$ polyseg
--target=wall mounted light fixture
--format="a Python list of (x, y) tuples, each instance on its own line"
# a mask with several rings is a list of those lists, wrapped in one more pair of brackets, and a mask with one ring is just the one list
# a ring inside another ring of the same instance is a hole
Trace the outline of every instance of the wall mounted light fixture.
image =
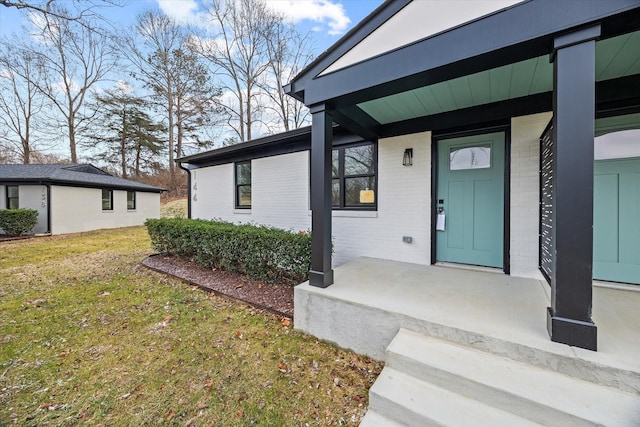
[(412, 165), (413, 153), (413, 149), (411, 148), (406, 148), (403, 155), (403, 163), (402, 161), (403, 166), (410, 166)]

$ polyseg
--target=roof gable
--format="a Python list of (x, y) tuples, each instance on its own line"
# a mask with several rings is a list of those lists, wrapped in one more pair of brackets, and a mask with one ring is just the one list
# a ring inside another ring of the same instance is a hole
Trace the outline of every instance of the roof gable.
[(61, 167), (64, 169), (71, 171), (77, 172), (97, 174), (102, 175), (106, 175), (110, 176), (110, 174), (90, 164), (77, 164)]
[(458, 0), (454, 2), (437, 0), (413, 0), (392, 16), (324, 70), (318, 75), (323, 75), (355, 64), (426, 38), (518, 3), (523, 0)]
[[(601, 25), (603, 39), (638, 30), (638, 14), (640, 10), (640, 0), (570, 0), (562, 1), (528, 0), (492, 13), (458, 26), (331, 72), (318, 74), (338, 60), (338, 53), (343, 49), (341, 56), (347, 53), (344, 47), (353, 48), (376, 30), (375, 25), (382, 26), (393, 17), (387, 13), (394, 6), (408, 7), (409, 0), (398, 0), (385, 3), (384, 8), (368, 18), (367, 22), (348, 39), (337, 43), (342, 45), (332, 48), (329, 55), (315, 65), (300, 73), (286, 89), (289, 94), (309, 105), (329, 102), (333, 109), (340, 109), (404, 91), (410, 90), (546, 55), (551, 52), (554, 37), (566, 31), (590, 25)], [(392, 15), (400, 12), (400, 7)]]

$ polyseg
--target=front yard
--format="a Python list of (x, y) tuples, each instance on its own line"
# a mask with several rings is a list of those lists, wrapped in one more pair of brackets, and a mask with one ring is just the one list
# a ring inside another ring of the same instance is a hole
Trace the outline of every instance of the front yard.
[(366, 407), (369, 388), (382, 367), (380, 363), (334, 347), (293, 330), (290, 321), (240, 303), (217, 297), (141, 267), (138, 263), (152, 251), (144, 226), (0, 243), (0, 425), (205, 425), (226, 426), (259, 425), (266, 426), (357, 425)]

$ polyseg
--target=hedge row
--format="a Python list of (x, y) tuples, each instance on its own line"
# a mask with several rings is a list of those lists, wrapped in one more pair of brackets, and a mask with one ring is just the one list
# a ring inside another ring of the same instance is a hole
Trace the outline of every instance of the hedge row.
[(154, 249), (160, 252), (188, 257), (200, 264), (207, 267), (237, 272), (269, 282), (282, 281), (297, 284), (307, 280), (310, 264), (311, 237), (307, 232), (294, 233), (279, 229), (252, 225), (236, 225), (226, 222), (176, 218), (165, 218), (161, 219), (150, 219), (145, 222)]
[(19, 236), (31, 232), (35, 227), (37, 223), (38, 213), (35, 209), (4, 209), (0, 211), (0, 229), (6, 234), (10, 236)]

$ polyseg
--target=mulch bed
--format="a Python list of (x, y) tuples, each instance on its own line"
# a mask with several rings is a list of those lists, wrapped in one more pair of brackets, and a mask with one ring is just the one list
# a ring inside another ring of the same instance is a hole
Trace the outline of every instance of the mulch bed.
[(294, 291), (292, 285), (280, 283), (269, 284), (237, 273), (204, 267), (190, 260), (176, 256), (157, 254), (148, 257), (142, 261), (142, 265), (153, 270), (169, 275), (219, 295), (243, 301), (259, 308), (266, 309), (286, 317), (293, 317), (293, 308)]

